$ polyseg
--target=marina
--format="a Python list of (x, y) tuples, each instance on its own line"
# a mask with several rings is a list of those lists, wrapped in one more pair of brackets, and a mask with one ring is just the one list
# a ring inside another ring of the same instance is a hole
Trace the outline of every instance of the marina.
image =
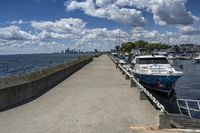
[(200, 20), (200, 0), (22, 0), (18, 1), (8, 0), (0, 0), (0, 114), (0, 133), (171, 133), (200, 133)]
[[(181, 99), (177, 99), (174, 97), (175, 93), (174, 93), (173, 97), (165, 97), (162, 95), (149, 91), (140, 84), (130, 72), (130, 70), (124, 65), (118, 64), (116, 60), (115, 59), (111, 57), (111, 58), (113, 61), (118, 67), (122, 73), (122, 75), (125, 75), (125, 79), (130, 79), (130, 86), (137, 86), (140, 91), (140, 98), (141, 100), (148, 99), (151, 104), (157, 109), (161, 111), (166, 113), (170, 121), (171, 127), (181, 128), (188, 129), (198, 129), (200, 124), (200, 120), (195, 118), (199, 118), (200, 108), (200, 101), (198, 100)], [(135, 84), (134, 85), (132, 84), (133, 80)], [(193, 112), (196, 115), (192, 115)], [(192, 132), (192, 130), (189, 130), (189, 132)]]
[[(174, 114), (170, 114), (158, 99), (139, 83), (123, 66), (119, 64), (111, 57), (110, 58), (106, 55), (101, 56), (93, 59), (93, 61), (68, 78), (63, 81), (36, 99), (17, 107), (4, 111), (0, 113), (0, 119), (1, 131), (6, 132), (42, 132), (47, 131), (66, 132), (77, 132), (77, 130), (83, 132), (116, 132), (147, 132), (157, 130), (164, 133), (171, 132), (199, 132), (198, 129), (200, 122), (196, 119), (182, 115)], [(40, 127), (44, 120), (48, 125)], [(57, 128), (48, 126), (57, 124)], [(35, 117), (36, 114), (42, 117)], [(44, 113), (48, 110), (48, 114)]]

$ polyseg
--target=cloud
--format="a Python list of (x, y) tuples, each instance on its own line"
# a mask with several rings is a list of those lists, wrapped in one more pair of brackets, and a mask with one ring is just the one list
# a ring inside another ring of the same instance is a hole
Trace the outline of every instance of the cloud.
[(191, 43), (198, 44), (198, 43), (200, 40), (199, 36), (183, 35), (179, 33), (166, 31), (164, 32), (160, 32), (156, 30), (146, 30), (140, 27), (137, 27), (133, 29), (132, 32), (131, 40), (133, 41), (144, 40), (148, 42), (153, 42), (151, 43), (157, 42), (161, 43), (168, 44), (168, 40), (170, 45), (180, 44), (187, 43)]
[(193, 24), (200, 19), (198, 17), (193, 15), (190, 11), (187, 11), (186, 6), (188, 0), (97, 0), (95, 1), (91, 0), (87, 0), (83, 2), (79, 2), (75, 0), (65, 2), (66, 9), (69, 11), (72, 11), (77, 9), (81, 10), (86, 14), (92, 16), (101, 18), (105, 18), (116, 21), (122, 23), (128, 24), (134, 26), (144, 26), (146, 22), (146, 20), (142, 15), (142, 11), (146, 11), (151, 13), (153, 14), (153, 18), (156, 24), (163, 25), (169, 25), (173, 26), (180, 25), (184, 25), (184, 26)]
[[(80, 19), (76, 18), (65, 18), (60, 20), (52, 21), (32, 21), (28, 23), (32, 26), (32, 31), (36, 31), (31, 33), (21, 29), (19, 26), (15, 26), (1, 27), (0, 30), (0, 52), (3, 52), (3, 49), (10, 49), (11, 52), (18, 53), (35, 53), (54, 52), (62, 50), (68, 47), (72, 49), (77, 48), (75, 49), (80, 49), (86, 51), (92, 51), (95, 49), (103, 50), (107, 50), (115, 47), (117, 42), (118, 45), (123, 42), (132, 41), (144, 40), (150, 42), (155, 42), (168, 43), (168, 39), (170, 40), (170, 44), (191, 43), (196, 43), (200, 42), (199, 33), (198, 29), (193, 28), (195, 27), (187, 26), (179, 26), (180, 33), (172, 32), (160, 32), (156, 30), (147, 30), (142, 27), (133, 27), (131, 33), (125, 31), (121, 29), (96, 28), (88, 28), (86, 22)], [(98, 5), (104, 6), (103, 2)], [(118, 37), (120, 33), (120, 38)], [(8, 50), (6, 52), (10, 53)], [(190, 36), (195, 35), (196, 36)]]
[(179, 29), (182, 34), (187, 35), (196, 35), (200, 34), (200, 29), (199, 28), (195, 28), (191, 26), (182, 26), (184, 27), (180, 27)]
[[(192, 42), (194, 40), (189, 39), (189, 36), (183, 36), (177, 33), (169, 32), (160, 32), (156, 30), (145, 30), (144, 28), (140, 27), (134, 27), (131, 33), (118, 29), (114, 29), (112, 30), (105, 28), (98, 28), (88, 29), (86, 26), (86, 22), (80, 19), (76, 19), (76, 21), (74, 21), (71, 17), (69, 22), (67, 19), (63, 19), (55, 21), (45, 21), (41, 22), (33, 21), (32, 26), (40, 31), (37, 36), (43, 41), (47, 41), (45, 42), (62, 39), (70, 40), (71, 43), (70, 48), (76, 48), (88, 51), (86, 50), (94, 49), (96, 48), (101, 50), (105, 50), (109, 48), (111, 48), (115, 46), (117, 41), (118, 44), (123, 42), (130, 41), (144, 40), (150, 42), (155, 42), (168, 43), (168, 39), (170, 39), (170, 43), (177, 44), (175, 43), (180, 43), (190, 41)], [(197, 38), (195, 38), (195, 42), (197, 42)], [(120, 43), (119, 40), (119, 33), (120, 35)], [(80, 22), (77, 24), (75, 23)]]
[(84, 11), (85, 14), (96, 17), (103, 18), (107, 18), (107, 19), (116, 21), (121, 23), (128, 24), (134, 26), (144, 26), (146, 22), (146, 19), (142, 16), (142, 12), (137, 10), (133, 8), (128, 8), (122, 7), (124, 8), (119, 8), (117, 5), (109, 3), (111, 2), (111, 0), (105, 1), (107, 0), (98, 0), (95, 2), (92, 1), (94, 0), (87, 0), (83, 2), (73, 1), (71, 1), (65, 2), (65, 5), (68, 11), (72, 11), (78, 9)]
[(149, 8), (153, 14), (153, 17), (156, 23), (162, 25), (190, 25), (194, 23), (194, 22), (198, 20), (198, 17), (194, 16), (190, 11), (187, 11), (186, 6), (185, 8), (187, 0), (154, 0), (150, 0), (150, 6)]
[(85, 34), (86, 21), (85, 23), (83, 20), (75, 18), (64, 18), (66, 19), (62, 19), (54, 21), (33, 21), (31, 22), (31, 26), (37, 30), (39, 30), (38, 37), (39, 38), (44, 41), (46, 41), (54, 39), (67, 39), (76, 40)]
[(7, 27), (0, 27), (0, 39), (3, 40), (9, 40), (7, 41), (14, 40), (18, 41), (22, 40), (20, 41), (25, 40), (36, 40), (37, 38), (36, 36), (32, 35), (31, 34), (24, 31), (19, 28), (21, 27), (15, 26), (11, 26)]
[(18, 25), (25, 24), (29, 23), (22, 20), (16, 20), (7, 22), (5, 22), (12, 25), (16, 25), (16, 24)]
[(134, 29), (133, 27), (132, 33), (132, 37), (131, 38), (135, 40), (143, 40), (141, 39), (146, 40), (152, 40), (156, 39), (159, 35), (160, 33), (156, 30), (149, 31), (144, 29), (140, 27), (135, 27)]
[[(7, 45), (0, 47), (0, 54), (23, 54), (40, 53), (51, 53), (60, 51), (66, 49), (66, 46), (63, 45), (53, 41), (51, 42), (33, 42), (31, 43), (30, 41), (27, 41), (23, 42), (16, 42), (9, 45)], [(0, 44), (1, 46), (1, 42)]]
[[(68, 32), (78, 32), (85, 28), (86, 22), (84, 22), (80, 19), (76, 18), (69, 18), (65, 19), (62, 19), (54, 21), (56, 22), (50, 21), (43, 21), (39, 22), (37, 21), (33, 21), (31, 22), (31, 26), (36, 29), (49, 32), (57, 32), (61, 33)], [(71, 29), (75, 29), (74, 31)]]
[(134, 7), (141, 10), (141, 9), (145, 9), (147, 11), (152, 13), (153, 14), (153, 18), (156, 24), (163, 25), (190, 25), (196, 22), (199, 18), (193, 15), (192, 14), (190, 11), (187, 11), (186, 6), (188, 0), (117, 0), (115, 3), (116, 5), (121, 6), (125, 6)]

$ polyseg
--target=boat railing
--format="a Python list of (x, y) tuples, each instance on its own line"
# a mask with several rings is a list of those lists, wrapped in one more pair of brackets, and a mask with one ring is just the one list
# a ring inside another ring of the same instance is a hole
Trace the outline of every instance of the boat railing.
[(163, 67), (160, 65), (152, 65), (152, 66), (144, 68), (145, 67), (138, 67), (137, 69), (138, 71), (136, 72), (141, 72), (143, 74), (153, 73), (156, 74), (161, 74), (169, 72), (174, 72), (174, 68), (172, 67)]
[(131, 80), (135, 83), (139, 90), (140, 89), (143, 93), (144, 91), (144, 93), (150, 101), (154, 107), (161, 111), (162, 112), (166, 112), (165, 108), (152, 94), (144, 87), (140, 84), (138, 80), (136, 80), (136, 79), (131, 72), (130, 72), (124, 67), (120, 64), (118, 64), (118, 66), (120, 69), (121, 70), (125, 73), (123, 74), (126, 74), (130, 79)]
[(172, 65), (172, 66), (176, 71), (183, 72), (183, 68), (184, 70), (183, 65), (179, 64), (180, 65)]
[(195, 117), (196, 118), (198, 116), (200, 116), (200, 100), (183, 99), (177, 99), (177, 103), (180, 113), (181, 114), (186, 115), (191, 117)]
[[(159, 74), (168, 72), (166, 71), (168, 70), (164, 67), (161, 67), (161, 65), (154, 65), (150, 66), (150, 71), (153, 73), (158, 73)], [(171, 66), (170, 69), (172, 70)]]
[(116, 64), (116, 62), (111, 56), (111, 58), (113, 61), (126, 76), (129, 77), (129, 78), (132, 84), (132, 81), (138, 88), (139, 89), (143, 92), (144, 92), (144, 93), (152, 104), (156, 109), (160, 110), (160, 112), (165, 113), (167, 113), (167, 111), (166, 111), (164, 106), (150, 93), (147, 89), (140, 84), (138, 80), (136, 80), (136, 79), (133, 75), (127, 68), (120, 64)]

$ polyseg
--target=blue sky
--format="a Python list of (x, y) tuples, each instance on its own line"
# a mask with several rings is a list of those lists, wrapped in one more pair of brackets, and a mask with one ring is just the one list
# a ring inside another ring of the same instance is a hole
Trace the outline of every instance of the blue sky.
[(90, 51), (95, 49), (104, 50), (108, 50), (116, 45), (116, 37), (120, 34), (121, 39), (119, 43), (129, 41), (145, 40), (149, 42), (156, 42), (167, 43), (169, 37), (170, 41), (170, 44), (192, 43), (199, 44), (200, 40), (200, 24), (199, 19), (200, 15), (199, 0), (129, 0), (69, 0), (71, 1), (63, 0), (7, 0), (5, 1), (0, 1), (0, 54), (10, 54), (33, 53), (49, 53), (68, 48), (77, 48), (86, 51)]

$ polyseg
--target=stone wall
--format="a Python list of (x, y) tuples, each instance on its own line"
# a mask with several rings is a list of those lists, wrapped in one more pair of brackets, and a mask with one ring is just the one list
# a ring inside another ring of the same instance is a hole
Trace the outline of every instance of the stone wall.
[(41, 95), (53, 87), (58, 84), (88, 63), (92, 61), (92, 57), (82, 57), (77, 60), (67, 63), (48, 68), (43, 70), (18, 76), (4, 78), (0, 79), (0, 111), (2, 111), (17, 105), (28, 101)]

